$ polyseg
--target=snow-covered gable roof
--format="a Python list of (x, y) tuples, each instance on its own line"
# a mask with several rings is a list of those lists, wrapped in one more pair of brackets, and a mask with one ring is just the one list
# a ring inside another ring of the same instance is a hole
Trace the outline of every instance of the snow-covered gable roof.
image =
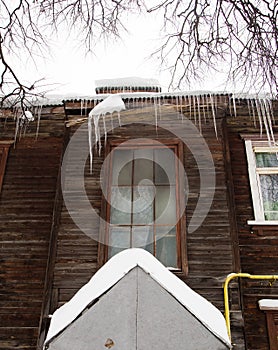
[(150, 79), (139, 77), (127, 77), (123, 78), (107, 79), (96, 80), (95, 83), (96, 88), (103, 87), (109, 88), (114, 87), (160, 87), (160, 84), (158, 80), (154, 79)]
[(152, 255), (143, 249), (134, 248), (125, 250), (113, 257), (92, 277), (90, 281), (79, 290), (70, 301), (55, 311), (51, 319), (50, 326), (45, 343), (46, 345), (56, 336), (60, 333), (68, 326), (95, 300), (106, 292), (120, 280), (130, 271), (138, 266), (140, 267), (175, 298), (208, 329), (218, 338), (229, 347), (231, 347), (224, 318), (219, 310), (209, 302), (190, 288), (165, 267)]

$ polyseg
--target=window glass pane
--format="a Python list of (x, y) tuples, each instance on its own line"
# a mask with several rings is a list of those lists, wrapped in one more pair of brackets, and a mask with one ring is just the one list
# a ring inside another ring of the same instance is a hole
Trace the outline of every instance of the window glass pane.
[(141, 159), (135, 159), (134, 162), (134, 185), (136, 185), (141, 184), (139, 185), (149, 184), (153, 182), (153, 161), (148, 159), (144, 159), (140, 158)]
[(268, 175), (260, 175), (261, 192), (262, 194), (264, 211), (266, 220), (278, 220), (278, 174), (272, 174)]
[(153, 203), (155, 192), (155, 187), (153, 186), (138, 186), (133, 188), (133, 224), (146, 224), (153, 223), (154, 219), (153, 214)]
[(156, 186), (155, 207), (155, 214), (156, 224), (175, 224), (176, 222), (176, 195), (175, 186)]
[(132, 247), (135, 247), (142, 248), (148, 251), (153, 254), (154, 250), (153, 248), (154, 242), (153, 231), (153, 227), (149, 226), (138, 226), (132, 228)]
[(170, 184), (168, 183), (174, 184), (175, 182), (175, 155), (172, 149), (166, 148), (163, 148), (159, 149), (155, 149), (155, 159), (154, 157), (155, 165), (155, 183), (158, 184)]
[(114, 150), (113, 153), (113, 157), (112, 184), (115, 185), (131, 185), (132, 175), (132, 167), (133, 151), (131, 150)]
[(164, 226), (165, 227), (156, 227), (156, 256), (159, 261), (163, 263), (166, 267), (170, 267), (177, 268), (177, 260), (176, 237), (176, 230), (174, 226), (174, 228), (168, 227), (168, 228)]
[(112, 187), (111, 191), (111, 195), (110, 218), (110, 222), (113, 224), (130, 224), (131, 222), (131, 188), (129, 187)]
[(255, 153), (256, 159), (256, 163), (257, 167), (261, 168), (264, 167), (278, 167), (278, 162), (277, 153), (267, 153), (261, 152), (263, 153)]
[(109, 250), (108, 252), (109, 258), (113, 256), (123, 250), (127, 248), (130, 248), (130, 227), (115, 227), (111, 226), (110, 229), (109, 246)]

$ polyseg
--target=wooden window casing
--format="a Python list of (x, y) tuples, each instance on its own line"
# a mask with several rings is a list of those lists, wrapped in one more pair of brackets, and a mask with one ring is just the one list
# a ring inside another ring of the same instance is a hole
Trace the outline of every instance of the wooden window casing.
[(270, 350), (278, 350), (278, 311), (267, 311), (266, 314), (267, 325), (268, 331)]
[(266, 321), (268, 334), (269, 344), (269, 349), (272, 350), (278, 350), (278, 300), (272, 299), (273, 300), (263, 299), (259, 301), (259, 306), (260, 310), (264, 311), (266, 316)]
[[(102, 242), (107, 244), (100, 244), (99, 253), (99, 264), (102, 265), (110, 258), (111, 252), (109, 245), (110, 233), (111, 227), (117, 227), (117, 224), (111, 223), (111, 204), (111, 195), (113, 184), (112, 185), (113, 162), (114, 157), (113, 152), (123, 150), (132, 150), (136, 151), (151, 150), (154, 152), (160, 148), (164, 148), (171, 149), (174, 154), (175, 168), (174, 170), (175, 184), (169, 182), (169, 186), (175, 186), (176, 221), (174, 226), (176, 231), (175, 237), (176, 241), (176, 266), (166, 266), (177, 273), (187, 273), (187, 261), (185, 239), (184, 189), (183, 184), (184, 184), (183, 173), (181, 170), (179, 165), (183, 163), (183, 147), (181, 142), (177, 139), (170, 139), (165, 140), (159, 140), (159, 144), (151, 140), (140, 143), (132, 143), (132, 139), (128, 144), (124, 143), (121, 145), (122, 140), (111, 141), (107, 147), (107, 157), (110, 153), (110, 159), (105, 169), (104, 182), (103, 188), (106, 190), (105, 196), (108, 200), (103, 199), (102, 206), (102, 216), (106, 221), (107, 223), (101, 227)], [(133, 234), (133, 230), (140, 227), (140, 224), (135, 224), (131, 222), (124, 225), (119, 223), (118, 227), (122, 227), (126, 226), (130, 232), (130, 246), (132, 246)], [(171, 226), (166, 223), (162, 224), (157, 224), (155, 221), (149, 225), (142, 224), (141, 226), (150, 226), (155, 237), (156, 231), (158, 227)], [(131, 162), (132, 171), (131, 172), (131, 193), (133, 193), (136, 186), (134, 179), (134, 162)], [(152, 253), (156, 256), (156, 241), (154, 238)], [(155, 214), (155, 203), (152, 209)], [(131, 209), (131, 221), (133, 217), (133, 213)], [(155, 167), (155, 161), (153, 161), (152, 166)], [(155, 188), (160, 187), (156, 183)], [(133, 203), (133, 197), (131, 201)]]
[[(267, 177), (274, 176), (278, 176), (278, 166), (261, 167), (257, 165), (256, 159), (256, 155), (261, 154), (275, 154), (277, 157), (278, 151), (278, 147), (269, 147), (268, 142), (266, 141), (261, 141), (245, 140), (245, 144), (247, 157), (250, 185), (252, 197), (255, 220), (248, 221), (249, 224), (264, 225), (278, 225), (278, 220), (276, 219), (267, 218), (267, 213), (264, 207), (263, 198), (264, 195), (260, 181), (260, 177), (263, 176)], [(277, 189), (273, 188), (271, 189), (274, 191)], [(278, 210), (276, 215), (278, 217)]]
[(1, 193), (4, 177), (6, 165), (9, 149), (12, 142), (4, 141), (0, 141), (0, 193)]

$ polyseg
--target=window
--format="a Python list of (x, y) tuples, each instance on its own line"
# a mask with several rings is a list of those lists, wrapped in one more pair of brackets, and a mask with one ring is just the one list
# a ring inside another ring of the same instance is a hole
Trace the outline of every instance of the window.
[(269, 147), (267, 141), (256, 141), (246, 140), (245, 142), (247, 154), (248, 166), (250, 183), (252, 196), (255, 219), (255, 221), (250, 221), (251, 224), (278, 224), (278, 147)]
[(9, 150), (9, 148), (12, 142), (6, 141), (0, 141), (0, 194), (1, 192), (3, 182), (7, 158)]
[(259, 308), (265, 312), (268, 332), (270, 350), (277, 350), (278, 346), (278, 300), (272, 299), (261, 299), (263, 300), (259, 300)]
[(182, 199), (180, 193), (181, 182), (180, 177), (180, 161), (182, 154), (182, 146), (178, 141), (169, 143), (153, 142), (144, 141), (139, 145), (130, 142), (111, 144), (107, 171), (108, 179), (106, 198), (106, 216), (108, 224), (105, 230), (106, 234), (106, 244), (105, 261), (125, 248), (140, 247), (145, 249), (151, 253), (167, 267), (177, 270), (181, 270), (184, 263), (184, 253), (181, 248), (184, 243), (184, 238), (180, 231), (184, 232)]

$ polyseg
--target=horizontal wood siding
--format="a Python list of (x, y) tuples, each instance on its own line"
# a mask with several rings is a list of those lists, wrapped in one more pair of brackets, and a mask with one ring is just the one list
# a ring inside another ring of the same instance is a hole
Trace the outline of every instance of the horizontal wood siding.
[[(40, 131), (36, 140), (37, 123), (35, 122), (26, 127), (25, 134), (16, 142), (15, 147), (11, 146), (7, 161), (6, 169), (0, 201), (0, 288), (0, 349), (6, 350), (15, 349), (25, 349), (32, 350), (36, 349), (37, 338), (43, 299), (45, 276), (48, 257), (48, 250), (57, 178), (60, 162), (62, 147), (64, 124), (63, 110), (59, 109), (55, 111), (53, 108), (44, 110), (40, 124)], [(0, 139), (14, 139), (14, 120), (9, 118), (6, 120), (0, 119)]]
[[(229, 199), (228, 198), (224, 143), (222, 137), (222, 121), (223, 113), (221, 112), (217, 121), (218, 133), (218, 139), (215, 135), (211, 112), (208, 112), (206, 122), (202, 124), (202, 134), (208, 145), (213, 159), (216, 173), (216, 184), (213, 202), (208, 214), (201, 226), (195, 231), (187, 234), (188, 276), (178, 276), (191, 287), (210, 301), (223, 312), (223, 291), (222, 286), (226, 275), (233, 271), (233, 248), (231, 242), (230, 215)], [(58, 244), (54, 272), (52, 311), (70, 299), (78, 289), (88, 281), (98, 268), (97, 264), (98, 254), (98, 242), (86, 236), (74, 223), (65, 206), (62, 207), (61, 222), (57, 238)], [(184, 128), (184, 133), (188, 132), (182, 124), (182, 120), (177, 119), (177, 113), (168, 107), (167, 113), (162, 107), (159, 117), (164, 129), (155, 127), (155, 111), (153, 106), (149, 106), (148, 112), (141, 108), (133, 109), (133, 113), (122, 113), (122, 127), (117, 127), (117, 115), (114, 116), (114, 131), (108, 134), (108, 139), (132, 139), (140, 137), (160, 140), (173, 137), (167, 130), (169, 126), (177, 132)], [(185, 155), (184, 164), (190, 190), (186, 212), (186, 221), (188, 225), (196, 207), (200, 190), (198, 165), (188, 147), (184, 146)], [(99, 156), (95, 151), (93, 166), (93, 174), (89, 174), (89, 166), (87, 162), (85, 173), (86, 192), (96, 213), (100, 213), (102, 196), (99, 177), (104, 157), (104, 146)], [(237, 284), (233, 284), (231, 289), (232, 299), (232, 316), (237, 342), (235, 349), (242, 349), (244, 345), (240, 312), (240, 301)], [(85, 112), (80, 113), (80, 103), (66, 103), (66, 110), (70, 122), (73, 126), (76, 120), (83, 117)], [(87, 219), (97, 236), (99, 231), (99, 222), (90, 222), (90, 212)], [(189, 139), (190, 143), (199, 142), (193, 133)], [(71, 128), (72, 136), (81, 124), (77, 124)], [(137, 120), (144, 123), (136, 124)], [(209, 190), (207, 196), (212, 195)], [(78, 160), (78, 151), (76, 155)]]
[[(235, 209), (239, 238), (240, 259), (242, 272), (259, 275), (278, 274), (278, 227), (265, 226), (259, 227), (252, 227), (247, 224), (247, 220), (254, 220), (253, 210), (244, 142), (240, 135), (243, 134), (260, 133), (258, 123), (254, 128), (254, 123), (249, 116), (247, 106), (242, 102), (238, 102), (237, 112), (237, 116), (228, 118), (228, 135), (230, 147), (235, 204)], [(258, 307), (258, 300), (265, 298), (278, 298), (278, 281), (272, 284), (267, 281), (253, 281), (242, 279), (240, 282), (242, 297), (242, 304), (244, 312), (244, 322), (246, 338), (246, 349), (251, 350), (268, 350), (269, 346), (265, 314)], [(277, 103), (274, 106), (274, 113), (277, 119), (278, 114)]]

